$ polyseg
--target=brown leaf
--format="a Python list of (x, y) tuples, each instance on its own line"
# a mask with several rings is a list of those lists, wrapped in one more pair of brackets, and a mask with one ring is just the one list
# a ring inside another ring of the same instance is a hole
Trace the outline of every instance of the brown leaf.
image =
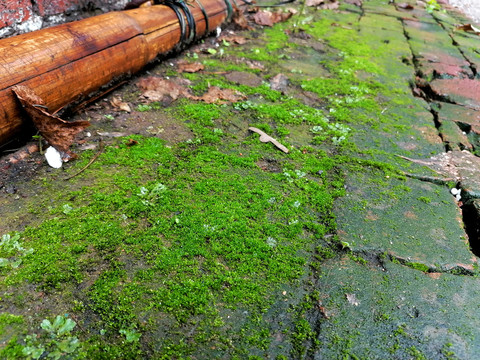
[(185, 72), (190, 73), (194, 73), (200, 71), (204, 69), (204, 65), (200, 63), (196, 62), (192, 63), (184, 62), (179, 62), (178, 65), (178, 72), (180, 73)]
[(152, 101), (161, 101), (167, 96), (174, 100), (178, 99), (181, 96), (188, 97), (192, 97), (188, 90), (184, 87), (171, 80), (161, 79), (163, 78), (157, 77), (152, 76), (150, 77), (142, 78), (137, 82), (137, 86), (143, 90), (144, 90), (142, 96)]
[(235, 24), (241, 29), (247, 30), (251, 30), (253, 28), (252, 27), (248, 25), (248, 21), (241, 10), (237, 8), (236, 7), (232, 19), (234, 23)]
[(256, 24), (264, 26), (272, 26), (276, 23), (285, 21), (290, 18), (293, 14), (290, 12), (284, 13), (280, 8), (277, 12), (273, 12), (266, 10), (261, 10), (256, 13), (253, 18)]
[(472, 32), (476, 34), (476, 35), (480, 35), (480, 29), (479, 29), (475, 27), (471, 24), (465, 24), (461, 25), (458, 25), (454, 28), (457, 30), (462, 30), (466, 32)]
[(282, 92), (286, 91), (287, 88), (289, 83), (289, 79), (283, 74), (280, 73), (273, 77), (270, 81), (270, 87), (272, 90), (276, 90)]
[(230, 102), (237, 102), (241, 100), (246, 99), (246, 96), (235, 90), (231, 89), (221, 89), (215, 86), (211, 86), (208, 90), (203, 96), (199, 97), (191, 97), (194, 99), (203, 101), (207, 103), (224, 103), (225, 101)]
[(225, 41), (241, 45), (245, 44), (247, 41), (245, 37), (234, 35), (224, 35), (226, 36), (221, 36), (219, 39), (220, 41), (225, 40)]
[(414, 6), (410, 4), (406, 3), (401, 3), (396, 5), (397, 7), (398, 8), (408, 10), (413, 10), (414, 8)]
[(249, 60), (245, 61), (245, 64), (251, 69), (257, 70), (261, 70), (261, 71), (265, 70), (265, 66), (259, 62), (257, 61), (252, 61)]
[(114, 96), (110, 102), (110, 104), (115, 108), (129, 113), (131, 112), (131, 108), (130, 107), (127, 103), (122, 101), (120, 98), (115, 97)]
[(51, 115), (46, 109), (44, 101), (28, 87), (19, 85), (11, 88), (21, 103), (23, 107), (43, 137), (50, 145), (74, 158), (77, 156), (68, 149), (73, 142), (75, 135), (83, 130), (91, 124), (87, 121), (76, 121), (68, 122), (56, 116)]
[(276, 146), (279, 149), (286, 153), (290, 152), (289, 151), (286, 147), (270, 136), (261, 130), (255, 127), (249, 127), (249, 130), (256, 133), (260, 135), (260, 136), (259, 140), (264, 143), (266, 143), (270, 142)]

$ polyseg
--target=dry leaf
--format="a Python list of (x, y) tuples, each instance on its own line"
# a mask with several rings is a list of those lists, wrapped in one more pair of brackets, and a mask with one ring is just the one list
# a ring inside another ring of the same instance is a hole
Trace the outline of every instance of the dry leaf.
[(261, 71), (265, 70), (265, 66), (259, 62), (257, 61), (252, 61), (248, 60), (244, 63), (248, 66), (248, 68), (256, 70), (261, 70)]
[(219, 38), (220, 42), (224, 40), (228, 42), (237, 44), (242, 45), (246, 43), (247, 41), (245, 37), (234, 35), (224, 35)]
[(284, 13), (280, 8), (277, 12), (273, 12), (266, 10), (261, 10), (256, 13), (253, 18), (256, 24), (264, 26), (272, 26), (276, 23), (285, 21), (290, 18), (293, 14), (290, 12)]
[(260, 136), (259, 140), (264, 143), (270, 142), (276, 146), (279, 149), (286, 153), (290, 152), (289, 151), (285, 146), (280, 143), (275, 139), (268, 135), (266, 133), (259, 129), (254, 127), (249, 127), (249, 130), (256, 133), (260, 135)]
[(252, 30), (252, 27), (248, 25), (248, 21), (241, 10), (237, 8), (236, 7), (232, 19), (234, 23), (235, 24), (241, 29), (248, 30)]
[(91, 125), (88, 121), (76, 121), (68, 122), (56, 116), (51, 115), (47, 110), (44, 102), (39, 96), (35, 94), (33, 90), (25, 86), (15, 86), (12, 89), (36, 127), (39, 131), (44, 139), (58, 150), (63, 152), (73, 158), (77, 156), (68, 149), (73, 143), (75, 135)]
[(110, 103), (113, 107), (119, 110), (125, 111), (129, 113), (131, 112), (131, 108), (130, 107), (127, 103), (122, 101), (120, 98), (115, 97), (114, 96), (110, 102)]
[(196, 62), (192, 63), (184, 62), (179, 62), (178, 65), (178, 72), (180, 73), (185, 72), (190, 73), (194, 73), (200, 71), (204, 69), (204, 65), (200, 63)]
[(462, 25), (458, 25), (454, 28), (457, 30), (462, 30), (466, 32), (472, 32), (476, 34), (476, 35), (480, 35), (480, 29), (477, 28), (470, 24), (464, 24)]
[(286, 91), (287, 87), (288, 87), (289, 81), (288, 77), (283, 74), (280, 73), (273, 77), (270, 81), (270, 89), (282, 92)]
[(167, 96), (175, 100), (182, 96), (187, 97), (191, 97), (191, 95), (187, 89), (173, 81), (151, 76), (152, 77), (142, 78), (137, 82), (137, 86), (143, 90), (142, 96), (152, 101), (161, 101)]
[(408, 10), (413, 10), (414, 8), (411, 4), (405, 3), (401, 3), (396, 5), (397, 7), (398, 8)]
[(246, 99), (246, 96), (235, 90), (231, 89), (221, 89), (215, 86), (211, 86), (208, 90), (203, 96), (199, 97), (191, 97), (192, 99), (199, 100), (203, 101), (207, 103), (224, 103), (225, 101), (232, 102), (237, 102)]

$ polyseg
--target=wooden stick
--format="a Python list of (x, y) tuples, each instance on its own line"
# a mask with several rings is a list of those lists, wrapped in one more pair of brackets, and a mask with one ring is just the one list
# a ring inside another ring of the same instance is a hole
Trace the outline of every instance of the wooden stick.
[[(43, 99), (50, 113), (55, 113), (70, 103), (92, 97), (102, 87), (134, 73), (156, 58), (160, 54), (164, 54), (172, 50), (178, 45), (181, 38), (181, 29), (177, 15), (172, 8), (162, 5), (148, 7), (110, 13), (9, 38), (0, 40), (0, 146), (22, 131), (26, 122), (20, 106), (11, 89), (14, 85), (22, 85), (33, 89), (38, 96)], [(212, 31), (227, 19), (228, 11), (227, 0), (201, 0), (205, 12), (208, 16), (209, 27)], [(207, 31), (205, 17), (200, 7), (191, 5), (189, 8), (195, 21), (197, 37), (205, 35)]]
[(100, 140), (99, 149), (98, 151), (92, 159), (81, 169), (76, 173), (64, 179), (66, 181), (71, 179), (82, 173), (84, 171), (94, 162), (95, 162), (103, 151), (104, 145), (103, 147), (103, 142), (104, 141)]

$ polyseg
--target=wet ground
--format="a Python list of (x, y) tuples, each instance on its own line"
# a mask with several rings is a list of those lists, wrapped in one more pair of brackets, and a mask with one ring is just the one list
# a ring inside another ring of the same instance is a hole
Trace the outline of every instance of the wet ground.
[[(477, 68), (480, 64), (477, 35), (454, 27), (469, 20), (457, 13), (426, 9), (412, 1), (395, 4), (373, 0), (341, 2), (339, 9), (310, 8), (271, 28), (254, 25), (251, 31), (234, 29), (227, 39), (206, 39), (204, 43), (155, 65), (80, 112), (73, 118), (91, 121), (92, 126), (80, 135), (72, 149), (81, 157), (58, 170), (49, 168), (41, 154), (34, 151), (22, 161), (9, 155), (3, 158), (0, 182), (0, 233), (8, 234), (1, 242), (1, 355), (15, 360), (36, 349), (45, 355), (60, 350), (77, 358), (109, 358), (392, 359), (474, 359), (479, 350), (480, 331), (478, 266), (480, 221), (478, 139), (480, 132)], [(286, 154), (271, 143), (263, 143), (247, 128), (256, 127), (289, 148)], [(202, 69), (183, 73), (181, 62), (204, 65)], [(145, 86), (161, 79), (170, 92)], [(54, 336), (43, 319), (51, 321), (60, 316)], [(210, 94), (212, 86), (230, 92)], [(77, 326), (70, 329), (66, 319), (73, 319)]]

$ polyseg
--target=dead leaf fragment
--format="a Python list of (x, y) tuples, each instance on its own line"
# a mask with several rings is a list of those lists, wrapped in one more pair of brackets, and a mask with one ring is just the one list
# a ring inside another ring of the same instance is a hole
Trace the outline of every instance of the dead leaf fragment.
[(480, 35), (480, 29), (479, 29), (475, 27), (471, 24), (465, 24), (461, 25), (458, 25), (454, 28), (457, 30), (462, 30), (466, 32), (472, 32), (476, 34), (476, 35)]
[(270, 89), (282, 92), (286, 91), (287, 88), (289, 84), (289, 80), (288, 77), (281, 73), (273, 77), (270, 81)]
[(264, 26), (272, 26), (277, 23), (285, 21), (290, 18), (293, 14), (290, 12), (284, 13), (280, 8), (277, 12), (273, 12), (266, 10), (261, 10), (256, 13), (253, 18), (256, 24)]
[(121, 99), (117, 97), (113, 97), (110, 103), (113, 107), (119, 110), (124, 111), (129, 113), (131, 112), (131, 108), (130, 107), (127, 103), (122, 101)]
[(276, 146), (279, 149), (286, 153), (290, 152), (289, 151), (286, 147), (270, 136), (261, 130), (255, 127), (249, 127), (248, 129), (251, 131), (256, 133), (260, 135), (260, 136), (259, 140), (264, 143), (266, 143), (270, 142)]
[(178, 63), (178, 72), (180, 73), (185, 72), (190, 73), (194, 73), (200, 71), (204, 69), (204, 65), (200, 63), (196, 62), (192, 63), (185, 62), (182, 62)]
[(56, 149), (65, 153), (72, 158), (76, 158), (76, 155), (68, 149), (72, 144), (76, 135), (91, 124), (87, 121), (76, 121), (68, 122), (56, 116), (50, 114), (46, 109), (44, 101), (31, 89), (25, 86), (20, 85), (11, 88), (21, 103), (24, 109), (31, 119), (45, 140)]
[(169, 97), (174, 100), (178, 99), (181, 96), (188, 97), (192, 96), (191, 95), (188, 90), (184, 87), (171, 80), (167, 80), (159, 77), (150, 76), (152, 77), (141, 78), (137, 83), (137, 86), (144, 91), (141, 95), (151, 101), (163, 101), (165, 97)]
[(238, 8), (235, 8), (232, 20), (233, 20), (234, 24), (238, 26), (240, 29), (247, 30), (252, 30), (252, 27), (248, 25), (248, 21), (245, 16), (243, 12), (243, 11)]
[(224, 35), (219, 38), (220, 42), (224, 40), (228, 42), (233, 43), (240, 45), (247, 43), (247, 39), (244, 37), (236, 35)]
[(221, 89), (216, 86), (211, 86), (208, 90), (203, 96), (199, 97), (191, 97), (192, 99), (199, 100), (203, 101), (210, 104), (217, 103), (221, 104), (226, 102), (230, 102), (234, 103), (246, 99), (246, 96), (235, 90), (231, 89)]

